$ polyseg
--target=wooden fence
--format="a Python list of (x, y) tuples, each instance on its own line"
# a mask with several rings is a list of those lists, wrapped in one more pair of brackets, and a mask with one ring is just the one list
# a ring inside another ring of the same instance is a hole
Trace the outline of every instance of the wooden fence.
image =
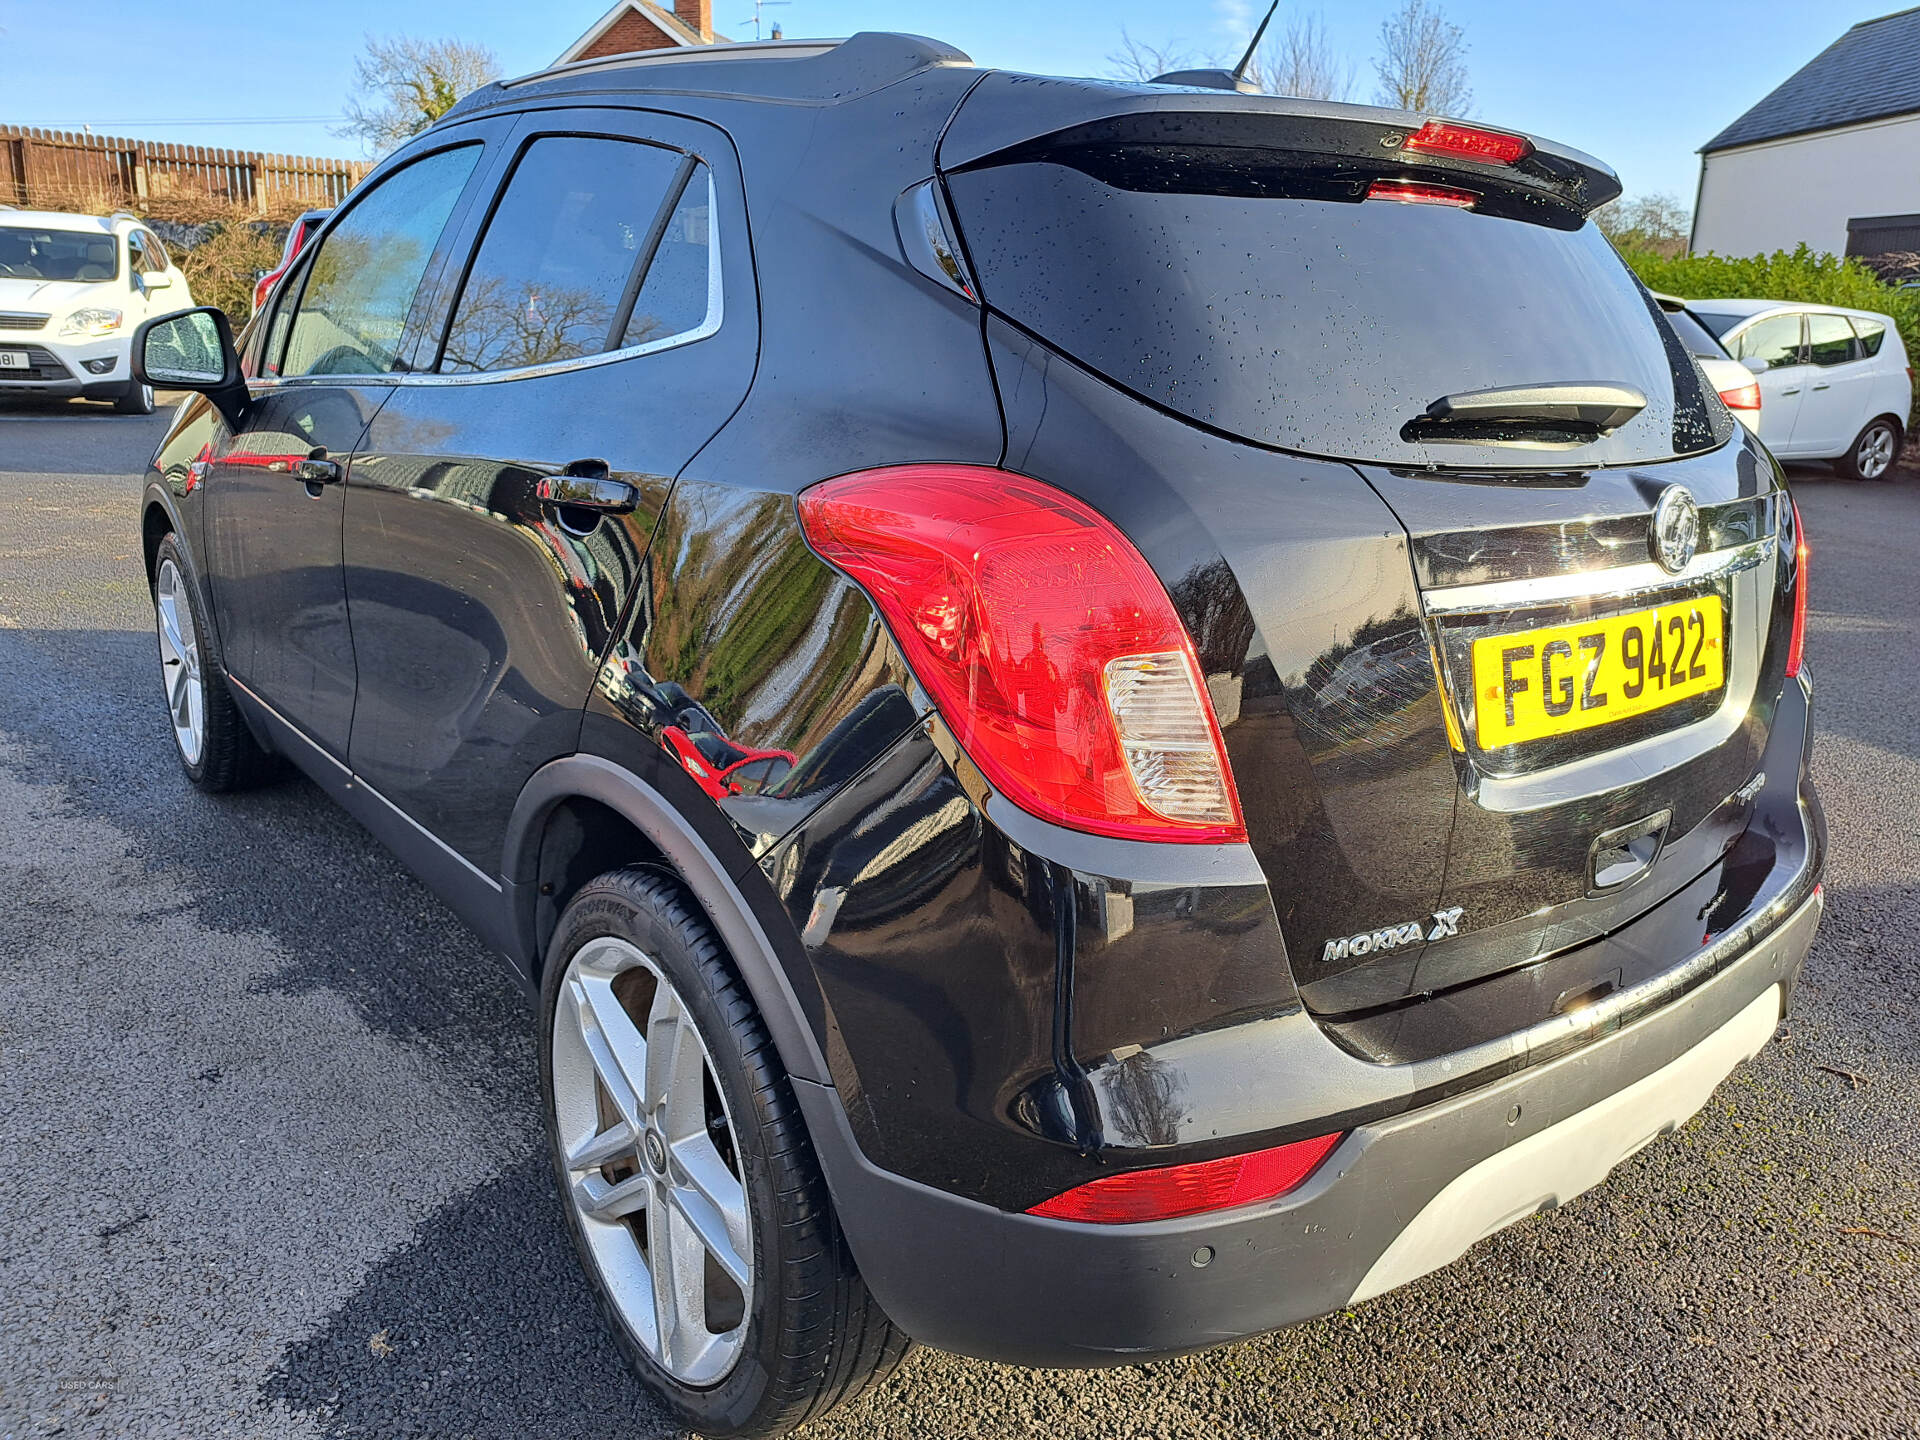
[(0, 202), (27, 208), (78, 209), (102, 212), (120, 208), (147, 210), (157, 202), (215, 202), (236, 206), (263, 215), (336, 204), (370, 169), (369, 162), (282, 155), (0, 126)]

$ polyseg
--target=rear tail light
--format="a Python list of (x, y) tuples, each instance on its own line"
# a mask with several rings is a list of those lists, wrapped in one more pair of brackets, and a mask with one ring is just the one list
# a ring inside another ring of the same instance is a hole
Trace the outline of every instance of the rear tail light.
[(1793, 519), (1795, 583), (1792, 620), (1786, 666), (1786, 676), (1793, 677), (1799, 674), (1803, 658), (1808, 605), (1808, 565), (1810, 549), (1795, 501), (1790, 498)]
[(1450, 187), (1414, 181), (1375, 180), (1369, 186), (1365, 199), (1409, 203), (1433, 204), (1460, 208), (1472, 208), (1479, 198), (1471, 192)]
[(1261, 1151), (1209, 1161), (1121, 1173), (1090, 1181), (1030, 1208), (1027, 1213), (1042, 1217), (1098, 1224), (1118, 1224), (1167, 1219), (1269, 1201), (1298, 1188), (1335, 1147), (1343, 1135), (1333, 1134)]
[(1732, 410), (1742, 410), (1759, 411), (1762, 403), (1761, 392), (1756, 382), (1718, 392), (1719, 396), (1727, 407)]
[(1075, 498), (1033, 479), (978, 466), (924, 464), (855, 473), (815, 485), (798, 498), (801, 525), (814, 550), (861, 585), (881, 611), (913, 671), (974, 763), (1015, 804), (1044, 819), (1076, 829), (1125, 838), (1198, 842), (1244, 839), (1245, 832), (1227, 758), (1192, 644), (1163, 586), (1138, 552), (1109, 521)]
[(1504, 166), (1513, 164), (1530, 154), (1533, 147), (1526, 137), (1443, 120), (1429, 120), (1406, 138), (1401, 147), (1403, 151), (1470, 160), (1492, 165)]

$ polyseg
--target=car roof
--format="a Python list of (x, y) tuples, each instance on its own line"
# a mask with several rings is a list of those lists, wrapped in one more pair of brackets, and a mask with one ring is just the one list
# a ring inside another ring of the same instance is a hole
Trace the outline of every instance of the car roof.
[(141, 224), (137, 217), (123, 213), (108, 217), (69, 212), (0, 208), (0, 225), (28, 225), (67, 229), (96, 227), (105, 233), (112, 233), (120, 224)]
[(1700, 298), (1683, 302), (1687, 307), (1725, 315), (1737, 315), (1746, 320), (1765, 314), (1778, 312), (1838, 314), (1872, 319), (1891, 326), (1893, 322), (1890, 317), (1880, 312), (1816, 303), (1747, 298), (1728, 298), (1722, 299)]

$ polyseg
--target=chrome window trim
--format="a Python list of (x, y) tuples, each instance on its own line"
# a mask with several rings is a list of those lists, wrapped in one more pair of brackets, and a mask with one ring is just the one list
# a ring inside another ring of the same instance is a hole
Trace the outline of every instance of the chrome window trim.
[(1429, 589), (1422, 593), (1423, 612), (1429, 616), (1493, 613), (1585, 599), (1614, 600), (1638, 598), (1718, 579), (1759, 566), (1773, 550), (1777, 538), (1770, 534), (1762, 539), (1711, 552), (1698, 553), (1684, 569), (1674, 574), (1651, 560), (1628, 565), (1563, 574)]
[(503, 370), (456, 374), (399, 371), (373, 374), (309, 375), (249, 380), (249, 389), (255, 393), (284, 386), (319, 384), (442, 386), (497, 383), (576, 371), (666, 351), (703, 340), (719, 332), (724, 320), (724, 287), (722, 275), (718, 196), (712, 166), (702, 160), (699, 165), (707, 172), (709, 276), (706, 313), (698, 327), (633, 346), (529, 366)]

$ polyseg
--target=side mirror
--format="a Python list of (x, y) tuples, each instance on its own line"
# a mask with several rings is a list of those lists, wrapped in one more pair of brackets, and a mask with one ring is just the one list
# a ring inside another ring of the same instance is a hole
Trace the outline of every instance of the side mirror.
[(191, 390), (209, 395), (231, 428), (238, 428), (244, 415), (249, 395), (227, 316), (217, 307), (202, 307), (147, 321), (136, 330), (132, 346), (131, 367), (135, 379), (158, 388)]
[(1761, 375), (1767, 373), (1770, 367), (1767, 361), (1758, 357), (1751, 356), (1743, 358), (1740, 362), (1743, 366), (1756, 375)]
[(150, 292), (154, 290), (168, 288), (172, 286), (174, 282), (171, 272), (165, 271), (158, 271), (145, 273), (142, 278), (145, 289)]

